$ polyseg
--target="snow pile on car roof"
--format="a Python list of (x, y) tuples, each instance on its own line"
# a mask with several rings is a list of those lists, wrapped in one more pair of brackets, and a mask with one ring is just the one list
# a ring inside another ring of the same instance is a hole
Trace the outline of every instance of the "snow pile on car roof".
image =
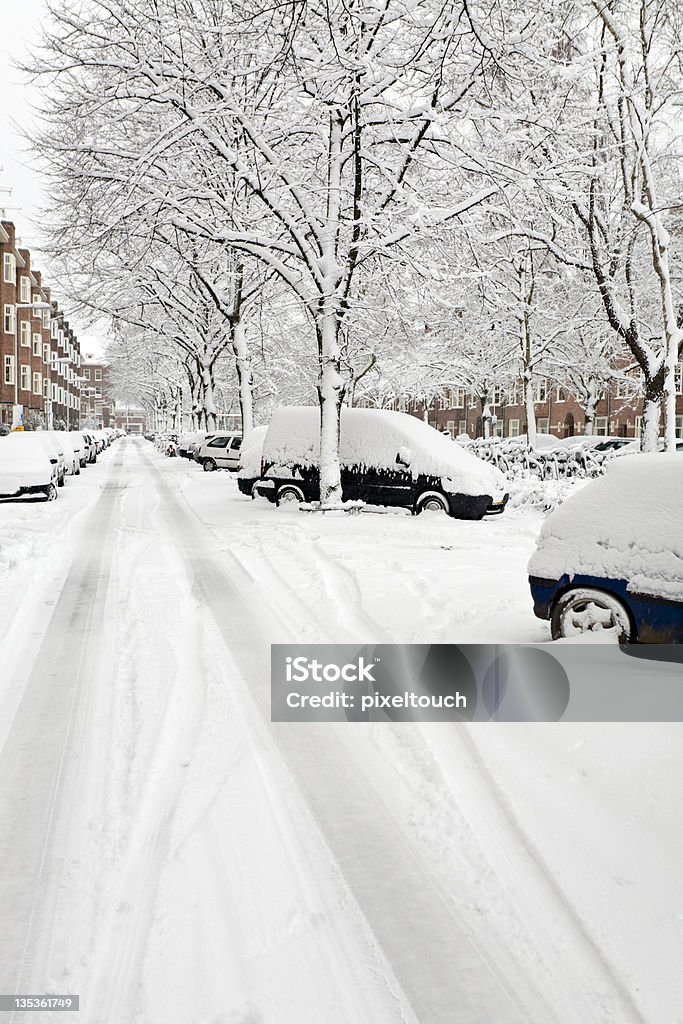
[[(352, 409), (343, 408), (341, 418), (340, 456), (343, 465), (394, 470), (400, 467), (395, 460), (399, 453), (410, 462), (412, 477), (422, 475), (440, 478), (445, 489), (471, 495), (494, 494), (505, 489), (505, 479), (499, 470), (466, 451), (455, 442), (415, 417), (390, 410)], [(317, 466), (319, 461), (319, 433), (320, 413), (317, 407), (290, 407), (277, 410), (273, 413), (264, 448), (264, 456), (274, 469), (292, 465)]]
[(630, 591), (683, 601), (683, 457), (679, 454), (637, 454), (613, 461), (605, 474), (568, 499), (548, 517), (541, 531), (537, 550), (529, 562), (529, 575), (556, 580), (567, 574), (626, 580)]

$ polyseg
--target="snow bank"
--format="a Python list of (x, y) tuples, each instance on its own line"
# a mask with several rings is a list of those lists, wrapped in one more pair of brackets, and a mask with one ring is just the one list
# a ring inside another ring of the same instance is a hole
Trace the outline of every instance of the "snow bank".
[[(368, 467), (386, 470), (396, 470), (398, 453), (407, 462), (413, 478), (422, 475), (440, 478), (445, 490), (472, 495), (488, 494), (497, 495), (505, 491), (505, 479), (499, 471), (463, 449), (455, 442), (415, 417), (387, 410), (353, 409), (344, 408), (341, 417), (340, 457), (343, 465), (363, 468)], [(291, 465), (314, 466), (319, 463), (319, 410), (314, 407), (291, 407), (274, 411), (264, 446), (265, 459), (273, 464), (272, 475), (279, 475), (278, 470)]]
[(612, 462), (605, 476), (594, 481), (565, 501), (562, 506), (549, 516), (541, 531), (538, 547), (529, 564), (529, 574), (556, 580), (566, 573), (571, 576), (579, 574), (628, 580), (629, 590), (683, 601), (683, 460), (680, 455), (639, 454)]
[(511, 478), (509, 485), (510, 498), (508, 509), (530, 507), (546, 512), (552, 511), (564, 502), (569, 497), (587, 484), (588, 480), (575, 478), (555, 480), (542, 480), (528, 471)]

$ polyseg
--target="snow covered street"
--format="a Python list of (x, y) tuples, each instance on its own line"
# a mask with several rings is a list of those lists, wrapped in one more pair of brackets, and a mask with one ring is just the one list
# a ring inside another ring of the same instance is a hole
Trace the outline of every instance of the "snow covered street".
[(197, 463), (164, 458), (146, 441), (121, 440), (61, 491), (58, 502), (0, 502), (0, 847), (0, 992), (67, 992), (80, 994), (80, 1015), (40, 1013), (35, 1020), (115, 1024), (682, 1024), (679, 966), (683, 959), (683, 832), (678, 791), (683, 772), (681, 725), (608, 725), (270, 724), (270, 644), (288, 642), (545, 642), (549, 626), (534, 618), (525, 569), (542, 521), (541, 512), (521, 508), (480, 522), (457, 522), (441, 514), (310, 514), (244, 498), (229, 473), (202, 473)]

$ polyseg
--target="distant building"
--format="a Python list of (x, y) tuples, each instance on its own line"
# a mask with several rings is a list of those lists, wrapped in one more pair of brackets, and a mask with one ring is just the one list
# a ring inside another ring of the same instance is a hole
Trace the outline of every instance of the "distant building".
[(80, 347), (74, 333), (42, 279), (41, 273), (33, 267), (30, 251), (19, 244), (14, 223), (0, 218), (0, 424), (6, 427), (21, 426), (28, 429), (45, 428), (78, 428), (80, 421)]
[(110, 380), (110, 367), (106, 360), (96, 358), (90, 354), (86, 354), (82, 359), (81, 366), (81, 426), (88, 426), (98, 429), (106, 428), (114, 425), (113, 407), (114, 403)]
[(122, 429), (131, 434), (144, 434), (147, 430), (147, 419), (144, 410), (136, 407), (116, 405), (114, 412), (114, 421), (113, 425), (118, 429)]

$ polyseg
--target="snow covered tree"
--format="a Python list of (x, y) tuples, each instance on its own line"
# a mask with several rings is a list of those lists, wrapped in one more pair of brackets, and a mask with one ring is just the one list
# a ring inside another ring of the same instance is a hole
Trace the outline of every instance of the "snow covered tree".
[[(158, 0), (151, 9), (123, 0), (113, 9), (98, 0), (56, 6), (42, 62), (52, 82), (46, 130), (41, 142), (66, 205), (57, 233), (74, 245), (93, 242), (90, 226), (93, 205), (99, 210), (99, 239), (114, 224), (161, 220), (196, 238), (214, 241), (260, 260), (283, 278), (311, 313), (317, 340), (321, 418), (321, 496), (324, 503), (340, 498), (338, 451), (339, 412), (344, 396), (339, 329), (353, 299), (354, 277), (362, 261), (406, 242), (418, 231), (433, 229), (490, 197), (497, 189), (475, 167), (462, 174), (450, 146), (488, 77), (501, 72), (490, 44), (482, 39), (474, 15), (503, 29), (506, 23), (495, 2), (476, 9), (465, 2), (396, 5), (391, 3), (283, 3), (271, 9), (247, 2), (238, 7), (221, 0)], [(212, 187), (214, 170), (222, 184), (231, 175), (241, 196)]]

